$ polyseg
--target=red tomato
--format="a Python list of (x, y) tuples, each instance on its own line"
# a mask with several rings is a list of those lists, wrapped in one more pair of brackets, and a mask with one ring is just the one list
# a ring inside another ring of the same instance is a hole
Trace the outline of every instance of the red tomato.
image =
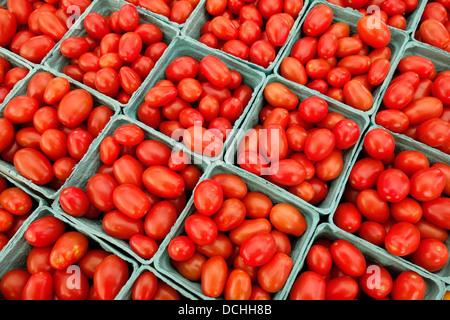
[(195, 252), (196, 248), (195, 244), (189, 237), (182, 235), (177, 236), (170, 241), (168, 248), (168, 253), (171, 258), (176, 261), (185, 261), (193, 256)]
[(217, 58), (213, 56), (206, 56), (200, 61), (199, 69), (206, 78), (214, 85), (218, 87), (225, 87), (229, 85), (231, 81), (231, 73), (228, 67), (221, 61)]
[(270, 212), (269, 217), (270, 221), (274, 228), (284, 233), (298, 237), (302, 235), (306, 230), (307, 226), (307, 222), (305, 218), (301, 212), (296, 208), (292, 205), (285, 203), (280, 203), (273, 206)]
[(157, 203), (153, 206), (145, 217), (144, 226), (145, 234), (155, 240), (161, 240), (165, 238), (174, 224), (177, 218), (177, 211), (173, 203), (167, 200), (165, 200)]
[(448, 206), (450, 199), (447, 197), (442, 197), (442, 196), (433, 200), (424, 202), (422, 203), (423, 213), (424, 218), (442, 228), (449, 229), (448, 217), (450, 213)]
[(102, 222), (102, 226), (105, 232), (109, 235), (119, 239), (129, 240), (133, 235), (138, 234), (144, 234), (144, 221), (141, 219), (133, 219), (117, 210), (113, 210), (106, 213), (103, 217)]
[(335, 146), (335, 137), (331, 130), (324, 128), (318, 128), (310, 133), (307, 138), (305, 143), (304, 152), (309, 159), (313, 161), (318, 161), (322, 160), (328, 156), (333, 150)]
[(386, 222), (390, 215), (390, 212), (388, 202), (381, 197), (378, 192), (372, 189), (365, 189), (359, 193), (356, 199), (356, 204), (358, 209), (361, 213), (366, 219), (381, 223)]
[(140, 188), (133, 184), (126, 184), (120, 184), (114, 191), (113, 196), (113, 200), (115, 205), (118, 210), (132, 218), (137, 219), (144, 217), (150, 209), (151, 205), (150, 202), (144, 192)]
[(147, 190), (153, 194), (160, 197), (167, 199), (174, 199), (179, 197), (185, 190), (185, 186), (183, 178), (176, 172), (171, 170), (165, 166), (156, 165), (146, 169), (142, 176), (143, 182)]
[(388, 251), (394, 255), (399, 256), (403, 256), (408, 255), (414, 252), (418, 247), (420, 243), (420, 232), (417, 227), (410, 223), (406, 222), (397, 222), (390, 228), (386, 236), (385, 241), (385, 247)]
[(387, 158), (393, 154), (395, 148), (395, 144), (393, 136), (387, 131), (383, 129), (373, 129), (367, 133), (364, 139), (364, 149), (371, 157), (379, 160), (383, 160)]
[(113, 300), (117, 295), (127, 281), (129, 277), (129, 268), (127, 262), (118, 256), (113, 254), (111, 254), (103, 259), (99, 264), (96, 269), (94, 275), (94, 286), (99, 300)]
[(445, 188), (446, 182), (445, 176), (440, 169), (433, 167), (419, 170), (412, 175), (410, 180), (411, 188), (410, 195), (414, 198), (419, 201), (430, 201), (435, 199), (439, 197)]
[(362, 216), (355, 204), (348, 202), (344, 202), (339, 204), (335, 211), (333, 215), (333, 221), (335, 225), (344, 230), (350, 233), (355, 233), (360, 227), (362, 219)]
[(224, 258), (220, 256), (215, 256), (208, 259), (204, 264), (201, 273), (201, 287), (203, 294), (209, 297), (218, 297), (222, 294), (225, 287), (228, 274), (228, 268), (226, 262)]
[(86, 187), (86, 191), (91, 202), (96, 208), (102, 211), (107, 212), (113, 210), (115, 207), (113, 200), (113, 194), (114, 190), (118, 185), (114, 178), (108, 174), (103, 173), (99, 173), (91, 177), (88, 182)]
[(251, 45), (249, 53), (249, 61), (265, 68), (268, 68), (275, 59), (276, 55), (276, 51), (273, 45), (269, 41), (260, 39), (256, 41)]
[(30, 276), (27, 281), (23, 289), (21, 297), (22, 300), (53, 300), (54, 290), (53, 278), (50, 273), (45, 271), (41, 271)]
[(43, 247), (53, 245), (60, 236), (63, 235), (66, 229), (65, 224), (59, 219), (52, 216), (47, 216), (38, 219), (29, 225), (25, 233), (25, 238), (27, 242), (36, 247)]
[(55, 41), (51, 37), (47, 35), (39, 35), (29, 39), (24, 42), (20, 48), (19, 54), (24, 58), (34, 63), (39, 64), (47, 55), (51, 51), (55, 45)]
[(84, 300), (87, 298), (89, 290), (89, 285), (87, 277), (82, 273), (78, 273), (77, 286), (72, 287), (71, 282), (71, 277), (73, 277), (74, 272), (69, 268), (61, 270), (56, 270), (53, 274), (54, 288), (56, 297), (60, 300)]
[(446, 49), (450, 41), (450, 33), (442, 23), (434, 19), (427, 19), (420, 24), (419, 32), (421, 41), (422, 41), (440, 49)]
[(391, 296), (393, 300), (422, 300), (425, 298), (426, 288), (426, 284), (422, 276), (414, 271), (408, 270), (400, 273), (395, 279), (393, 283), (393, 287), (391, 292)]
[[(393, 280), (391, 275), (389, 271), (384, 267), (380, 265), (376, 264), (368, 264), (365, 273), (358, 280), (359, 285), (362, 291), (370, 297), (377, 299), (382, 299), (388, 296), (388, 294), (392, 291), (393, 285)], [(375, 283), (373, 282), (376, 278)]]
[(132, 300), (151, 300), (154, 296), (157, 290), (158, 284), (158, 279), (154, 273), (150, 271), (143, 271), (137, 278), (133, 285), (132, 294)]
[(1, 7), (0, 12), (1, 29), (4, 30), (0, 38), (0, 44), (3, 48), (4, 47), (8, 46), (16, 33), (17, 29), (17, 23), (13, 13)]
[(53, 268), (57, 270), (61, 270), (64, 269), (80, 260), (87, 251), (89, 243), (88, 242), (88, 238), (83, 234), (79, 232), (75, 231), (69, 231), (60, 236), (56, 241), (53, 246), (52, 250), (50, 254), (50, 263)]
[(274, 293), (279, 291), (283, 288), (292, 269), (293, 265), (292, 258), (285, 254), (286, 253), (278, 252), (273, 255), (271, 260), (259, 268), (257, 275), (257, 280), (262, 289), (270, 293)]
[(14, 133), (15, 131), (13, 125), (9, 120), (5, 118), (1, 118), (0, 121), (0, 152), (2, 152), (13, 142), (14, 138)]
[(8, 212), (17, 216), (22, 216), (28, 214), (32, 208), (33, 204), (32, 200), (29, 194), (28, 194), (23, 190), (19, 188), (15, 187), (10, 187), (0, 192), (0, 204), (2, 208), (8, 211)]
[(291, 27), (289, 22), (283, 14), (278, 13), (270, 16), (266, 24), (266, 28), (265, 30), (269, 41), (272, 45), (276, 47), (280, 47), (284, 45), (288, 38)]
[(212, 244), (217, 237), (218, 231), (217, 227), (213, 220), (209, 217), (204, 215), (198, 214), (191, 214), (186, 220), (184, 224), (186, 232), (189, 237), (192, 241), (198, 245), (205, 245)]
[(399, 169), (391, 168), (383, 171), (378, 177), (377, 186), (377, 190), (381, 197), (387, 201), (392, 202), (398, 202), (406, 198), (409, 193), (410, 189), (410, 182), (408, 176)]
[(333, 242), (329, 248), (332, 259), (336, 266), (344, 273), (349, 276), (354, 277), (362, 276), (366, 270), (366, 261), (364, 256), (361, 252), (355, 245), (344, 239), (338, 239)]
[[(359, 36), (361, 40), (370, 46), (376, 48), (381, 48), (386, 46), (390, 42), (391, 38), (391, 34), (389, 29), (386, 23), (377, 15), (373, 14), (374, 15), (367, 15), (361, 18), (358, 22), (357, 27), (357, 31)], [(376, 25), (376, 27), (373, 26)]]
[(303, 31), (306, 36), (316, 37), (324, 33), (330, 26), (332, 22), (333, 13), (330, 7), (326, 5), (318, 5), (311, 10), (306, 17), (303, 24)]
[(431, 272), (435, 272), (440, 270), (447, 264), (449, 256), (448, 250), (445, 244), (439, 240), (435, 239), (422, 239), (416, 251), (411, 254), (411, 261), (416, 264)]
[(304, 271), (298, 276), (293, 285), (290, 291), (289, 296), (289, 300), (325, 300), (326, 296), (326, 282), (323, 276), (319, 274), (312, 271)]
[(308, 252), (306, 258), (306, 263), (309, 270), (317, 273), (325, 277), (330, 271), (332, 266), (332, 259), (329, 249), (319, 244), (316, 244), (311, 247)]
[(65, 95), (60, 102), (58, 110), (58, 120), (64, 125), (70, 128), (73, 128), (79, 125), (83, 122), (88, 119), (90, 113), (93, 107), (93, 99), (91, 95), (86, 90), (80, 89), (74, 89)]
[(53, 168), (51, 164), (45, 155), (41, 152), (37, 150), (30, 148), (24, 148), (14, 153), (14, 165), (17, 170), (21, 175), (30, 180), (34, 183), (40, 185), (44, 185), (50, 182), (53, 178)]
[(263, 265), (267, 263), (273, 256), (276, 252), (276, 243), (274, 238), (271, 233), (258, 233), (250, 236), (243, 243), (240, 248), (240, 256), (242, 257), (245, 264), (252, 267), (258, 267)]
[(245, 219), (246, 215), (246, 209), (244, 204), (241, 200), (234, 198), (224, 200), (221, 208), (214, 215), (213, 219), (217, 226), (218, 230), (223, 232), (231, 230), (238, 226)]
[(23, 288), (24, 288), (30, 276), (30, 275), (26, 270), (18, 269), (11, 269), (4, 274), (0, 283), (0, 290), (2, 294), (6, 300), (20, 300), (22, 297)]
[(248, 273), (243, 270), (239, 269), (234, 269), (230, 274), (227, 279), (223, 293), (225, 300), (249, 300), (251, 296), (252, 292), (252, 286), (251, 279)]
[(91, 205), (90, 201), (85, 191), (80, 188), (76, 187), (66, 187), (61, 193), (59, 197), (59, 201), (62, 209), (67, 213), (72, 216), (82, 216), (86, 214), (89, 210)]
[(377, 222), (373, 221), (365, 221), (361, 223), (360, 227), (357, 232), (358, 236), (367, 241), (371, 243), (379, 246), (384, 244), (384, 242), (386, 235), (386, 231), (385, 227), (381, 224)]
[(345, 276), (339, 276), (326, 282), (326, 297), (325, 295), (326, 300), (352, 300), (356, 298), (359, 292), (359, 287), (357, 281), (352, 278)]

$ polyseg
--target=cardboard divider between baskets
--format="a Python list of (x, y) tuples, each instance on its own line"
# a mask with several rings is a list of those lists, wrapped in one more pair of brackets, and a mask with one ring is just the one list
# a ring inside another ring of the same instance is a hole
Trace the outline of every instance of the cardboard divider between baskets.
[[(337, 205), (338, 199), (343, 191), (344, 183), (348, 176), (349, 170), (353, 165), (356, 155), (357, 143), (354, 146), (343, 152), (344, 167), (339, 177), (329, 182), (328, 195), (320, 204), (314, 205), (308, 203), (296, 196), (290, 194), (293, 200), (319, 212), (321, 215), (326, 215), (332, 212)], [(231, 164), (238, 166), (237, 159), (237, 151), (240, 143), (244, 138), (247, 133), (259, 124), (259, 114), (262, 108), (266, 105), (264, 95), (264, 90), (261, 90), (257, 99), (253, 105), (239, 131), (232, 143), (229, 147), (225, 155), (225, 162)], [(361, 112), (356, 112), (347, 106), (337, 103), (331, 98), (325, 96), (321, 97), (328, 103), (329, 108), (329, 112), (337, 112), (355, 121), (360, 128), (360, 141), (365, 131), (370, 124), (370, 120), (368, 116)], [(304, 86), (295, 86), (289, 81), (278, 75), (272, 75), (267, 78), (263, 86), (264, 87), (271, 83), (281, 83), (287, 87), (298, 97), (300, 102), (308, 97), (317, 96), (316, 92)], [(271, 184), (276, 191), (288, 192), (274, 184)]]
[[(122, 0), (105, 0), (94, 2), (76, 22), (70, 30), (55, 47), (50, 57), (45, 61), (45, 65), (61, 73), (64, 67), (70, 64), (70, 59), (64, 56), (60, 51), (61, 43), (66, 39), (72, 37), (84, 37), (87, 33), (84, 27), (84, 18), (90, 13), (98, 13), (105, 17), (109, 16), (114, 12), (120, 10), (121, 7), (127, 4), (132, 4)], [(139, 24), (148, 23), (154, 24), (162, 31), (163, 35), (162, 41), (168, 45), (172, 42), (175, 37), (181, 33), (179, 29), (165, 23), (156, 17), (157, 15), (138, 7), (139, 19), (140, 20)], [(122, 108), (133, 104), (134, 97), (138, 96), (140, 91), (144, 90), (148, 83), (155, 74), (156, 65), (158, 64), (162, 58), (155, 64), (155, 68), (150, 72), (146, 79), (143, 80), (141, 85), (137, 91), (133, 93), (133, 94), (127, 104), (123, 104), (113, 98), (98, 92), (101, 95), (106, 99), (122, 107)], [(90, 88), (82, 83), (77, 81), (84, 88)]]
[[(25, 238), (25, 232), (30, 225), (35, 221), (40, 218), (48, 216), (53, 216), (63, 221), (66, 225), (66, 231), (76, 231), (81, 233), (88, 237), (89, 243), (89, 250), (94, 248), (102, 249), (118, 256), (124, 260), (128, 264), (129, 270), (129, 280), (134, 278), (139, 266), (137, 262), (121, 252), (111, 244), (97, 237), (81, 226), (74, 223), (59, 214), (47, 206), (43, 206), (37, 209), (30, 218), (24, 223), (18, 236), (12, 245), (8, 247), (0, 261), (0, 279), (9, 271), (15, 269), (20, 269), (27, 270), (27, 261), (28, 255), (33, 247)], [(126, 283), (116, 297), (115, 300), (121, 300), (120, 298), (125, 290)]]
[[(319, 214), (315, 211), (307, 207), (295, 202), (283, 192), (275, 192), (271, 185), (261, 178), (256, 177), (241, 169), (219, 161), (210, 166), (200, 180), (211, 179), (214, 175), (222, 173), (231, 174), (238, 176), (246, 183), (248, 192), (254, 191), (263, 193), (269, 197), (274, 204), (281, 203), (287, 203), (292, 205), (298, 209), (303, 215), (307, 222), (307, 228), (304, 234), (300, 237), (291, 239), (292, 246), (291, 257), (294, 264), (304, 257), (306, 245), (319, 222)], [(154, 262), (155, 268), (167, 277), (171, 279), (202, 300), (222, 300), (223, 298), (214, 298), (208, 297), (202, 293), (200, 281), (191, 281), (181, 276), (171, 263), (167, 250), (169, 244), (172, 238), (185, 233), (184, 227), (184, 223), (189, 216), (195, 211), (195, 207), (192, 196), (187, 205), (186, 209), (178, 219), (171, 232), (161, 244), (160, 249), (155, 256)], [(273, 300), (281, 300), (283, 295), (283, 289), (273, 295)], [(291, 279), (292, 273), (289, 277)]]
[[(289, 33), (288, 39), (284, 45), (280, 47), (278, 51), (274, 61), (270, 63), (268, 67), (265, 68), (250, 61), (244, 60), (222, 51), (218, 49), (213, 50), (219, 51), (226, 55), (230, 57), (246, 64), (252, 68), (256, 70), (260, 71), (268, 75), (273, 73), (274, 69), (279, 62), (283, 53), (287, 48), (290, 39), (296, 35), (295, 31), (303, 16), (308, 9), (309, 4), (315, 2), (308, 0), (303, 0), (303, 7), (295, 21)], [(214, 17), (206, 11), (205, 3), (201, 7), (201, 9), (196, 12), (194, 18), (189, 20), (181, 31), (182, 35), (186, 36), (197, 41), (198, 41), (201, 35), (201, 30), (204, 24), (209, 21)], [(209, 48), (209, 47), (201, 43), (198, 44), (205, 48)]]
[[(333, 23), (340, 22), (346, 23), (350, 28), (350, 34), (356, 33), (357, 24), (361, 17), (363, 16), (352, 8), (343, 8), (330, 4), (325, 0), (318, 0), (313, 2), (304, 15), (301, 21), (297, 26), (295, 32), (295, 36), (290, 39), (287, 46), (274, 69), (274, 73), (281, 76), (280, 65), (284, 58), (289, 57), (292, 49), (295, 44), (303, 35), (302, 28), (305, 20), (309, 12), (318, 5), (327, 5), (333, 10)], [(409, 39), (409, 35), (396, 28), (390, 27), (389, 28), (391, 35), (391, 40), (388, 46), (391, 50), (392, 54), (390, 61), (391, 68), (383, 83), (377, 87), (372, 91), (373, 99), (373, 104), (372, 108), (364, 112), (369, 116), (375, 112), (379, 105), (382, 99), (382, 92), (387, 85), (388, 84), (387, 79), (391, 77), (394, 72), (405, 46)], [(325, 95), (315, 90), (317, 96), (325, 97)], [(303, 87), (303, 86), (290, 80), (294, 86)], [(336, 101), (337, 103), (354, 109), (342, 102)]]
[[(394, 133), (391, 133), (394, 138), (395, 144), (395, 152), (396, 154), (402, 151), (411, 150), (415, 150), (423, 153), (428, 159), (431, 165), (438, 162), (444, 163), (450, 166), (450, 157), (440, 152), (429, 147), (412, 144), (410, 140), (406, 136)], [(423, 272), (431, 274), (446, 283), (450, 284), (450, 258), (444, 268), (436, 272), (430, 272), (414, 264), (405, 258), (403, 257), (398, 257), (391, 254), (385, 249), (370, 243), (367, 241), (362, 239), (355, 234), (348, 233), (350, 238), (355, 239), (355, 241), (365, 242), (367, 246), (382, 250), (387, 255), (391, 256), (395, 259), (402, 260), (406, 265), (410, 265), (422, 270)], [(363, 151), (363, 143), (362, 141), (358, 147), (356, 162), (359, 158), (359, 157)], [(333, 220), (334, 212), (328, 216), (328, 222), (337, 228), (338, 228)], [(377, 125), (373, 125), (369, 127), (368, 132), (376, 128), (384, 128)], [(450, 236), (445, 243), (446, 247), (450, 250)]]
[[(146, 140), (156, 140), (165, 144), (170, 147), (173, 151), (180, 150), (177, 142), (173, 141), (162, 134), (152, 131), (148, 131), (139, 123), (123, 115), (116, 115), (105, 128), (98, 138), (93, 144), (85, 158), (82, 166), (77, 166), (72, 175), (67, 181), (64, 187), (74, 186), (86, 190), (86, 186), (90, 178), (97, 173), (99, 168), (103, 164), (100, 157), (99, 148), (101, 143), (105, 137), (112, 136), (117, 128), (126, 124), (134, 124), (140, 127), (144, 130)], [(93, 234), (112, 243), (132, 257), (140, 263), (148, 265), (153, 263), (154, 258), (149, 259), (145, 259), (137, 255), (131, 248), (128, 241), (115, 238), (107, 234), (102, 227), (102, 220), (98, 218), (94, 219), (90, 219), (83, 217), (73, 217), (64, 212), (59, 202), (59, 194), (63, 191), (63, 187), (58, 193), (52, 207), (55, 211), (64, 216), (68, 219), (88, 230)], [(187, 152), (190, 157), (190, 163), (196, 165), (203, 174), (211, 163), (194, 154)]]
[[(6, 106), (13, 98), (24, 95), (27, 95), (27, 87), (32, 77), (39, 73), (44, 72), (50, 73), (56, 77), (62, 77), (67, 79), (71, 86), (71, 90), (76, 89), (83, 89), (87, 91), (92, 95), (94, 102), (94, 106), (104, 105), (111, 109), (114, 114), (119, 114), (121, 111), (120, 107), (111, 103), (111, 101), (105, 99), (104, 97), (94, 90), (85, 87), (81, 87), (78, 82), (63, 74), (58, 73), (48, 67), (42, 66), (38, 66), (31, 71), (20, 85), (13, 89), (14, 91), (6, 97), (5, 101), (0, 107), (0, 117), (3, 117), (3, 113)], [(57, 191), (46, 185), (38, 185), (32, 182), (21, 175), (14, 166), (13, 164), (0, 159), (0, 171), (4, 173), (27, 186), (45, 198), (50, 200), (55, 198)], [(78, 163), (77, 167), (82, 165), (84, 158)]]
[[(440, 300), (445, 291), (445, 285), (441, 280), (434, 276), (412, 265), (407, 264), (400, 260), (392, 256), (387, 254), (378, 248), (373, 248), (363, 241), (349, 237), (348, 233), (328, 223), (321, 223), (316, 229), (312, 239), (307, 249), (308, 252), (315, 240), (324, 239), (331, 241), (342, 239), (349, 241), (359, 249), (366, 258), (366, 263), (374, 263), (386, 268), (390, 272), (394, 279), (401, 272), (409, 270), (414, 271), (423, 277), (426, 284), (425, 300)], [(296, 269), (294, 270), (295, 276), (294, 280), (291, 282), (285, 297), (288, 299), (290, 291), (295, 280), (299, 275), (305, 265), (305, 258), (301, 262), (296, 265)]]
[[(234, 122), (232, 131), (228, 135), (226, 140), (223, 144), (223, 149), (218, 155), (213, 157), (205, 156), (208, 161), (213, 162), (218, 160), (222, 160), (227, 149), (238, 129), (242, 123), (253, 103), (260, 90), (265, 79), (265, 74), (251, 68), (244, 64), (229, 57), (223, 53), (207, 47), (202, 47), (198, 42), (183, 36), (178, 36), (171, 44), (161, 59), (162, 61), (155, 66), (154, 72), (149, 82), (146, 83), (144, 87), (136, 97), (131, 105), (124, 108), (123, 113), (131, 118), (139, 121), (137, 114), (138, 109), (141, 104), (145, 102), (145, 94), (159, 81), (165, 79), (165, 71), (167, 66), (174, 60), (179, 57), (185, 56), (189, 56), (199, 60), (206, 56), (211, 55), (215, 56), (228, 66), (230, 70), (238, 71), (242, 77), (242, 83), (250, 86), (253, 90), (252, 96), (248, 104), (244, 109), (243, 114)], [(140, 124), (151, 130), (158, 131), (142, 123)], [(186, 146), (184, 149), (189, 150)]]
[[(435, 47), (425, 44), (416, 40), (410, 40), (406, 45), (402, 54), (399, 58), (399, 62), (403, 58), (408, 56), (415, 55), (423, 57), (428, 59), (433, 62), (435, 68), (438, 74), (439, 73), (446, 70), (450, 70), (450, 64), (449, 66), (450, 57), (450, 53), (447, 53), (444, 51)], [(433, 149), (435, 152), (439, 152), (445, 155), (444, 153), (435, 148), (430, 147), (419, 141), (409, 137), (403, 134), (405, 141), (406, 139), (410, 145), (429, 150)], [(381, 111), (382, 103), (382, 98), (381, 99), (379, 107), (376, 112), (371, 115), (371, 124), (377, 125), (376, 120), (377, 113)], [(387, 85), (381, 93), (381, 98), (385, 93), (389, 86), (389, 83), (393, 80), (395, 76), (395, 71), (387, 80)]]

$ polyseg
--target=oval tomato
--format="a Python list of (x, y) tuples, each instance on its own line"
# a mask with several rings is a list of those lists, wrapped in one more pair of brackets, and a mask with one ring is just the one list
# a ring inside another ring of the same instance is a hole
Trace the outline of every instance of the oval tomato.
[(115, 254), (111, 254), (102, 260), (97, 267), (95, 271), (93, 280), (96, 293), (99, 300), (113, 300), (127, 281), (129, 277), (129, 268), (127, 262)]

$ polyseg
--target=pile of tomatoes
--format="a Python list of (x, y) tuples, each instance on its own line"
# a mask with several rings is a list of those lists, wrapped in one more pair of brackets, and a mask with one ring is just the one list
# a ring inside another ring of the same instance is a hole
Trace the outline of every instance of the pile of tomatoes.
[(399, 272), (394, 272), (387, 266), (372, 262), (364, 255), (360, 249), (348, 240), (344, 239), (331, 240), (324, 238), (315, 239), (305, 258), (305, 266), (298, 274), (289, 293), (289, 300), (365, 300), (369, 299), (384, 300), (424, 300), (427, 287), (424, 279), (417, 271), (407, 270)]
[(349, 7), (355, 9), (363, 15), (371, 14), (378, 15), (388, 26), (397, 28), (402, 30), (406, 29), (408, 17), (416, 10), (419, 4), (419, 0), (356, 0), (358, 1), (350, 0), (326, 0), (330, 3), (343, 7)]
[(198, 281), (201, 286), (201, 293), (212, 298), (222, 297), (227, 300), (270, 300), (272, 296), (283, 288), (293, 267), (293, 258), (291, 257), (292, 243), (304, 234), (308, 226), (305, 216), (298, 208), (288, 203), (274, 202), (266, 195), (258, 191), (250, 191), (242, 178), (232, 173), (218, 173), (209, 178), (202, 180), (193, 191), (194, 210), (183, 222), (184, 231), (170, 240), (167, 251), (173, 265), (181, 275), (191, 281)]
[(80, 82), (124, 104), (128, 103), (132, 95), (142, 84), (168, 46), (163, 40), (163, 33), (159, 27), (151, 23), (140, 23), (140, 17), (136, 7), (130, 4), (126, 4), (106, 18), (97, 12), (91, 12), (84, 18), (84, 27), (87, 35), (83, 37), (68, 37), (61, 43), (60, 50), (61, 54), (70, 59), (70, 64), (64, 67), (62, 72)]
[(157, 83), (145, 94), (145, 101), (138, 107), (137, 118), (145, 124), (178, 141), (182, 141), (190, 150), (208, 157), (215, 157), (222, 152), (224, 143), (231, 132), (235, 123), (242, 115), (253, 94), (253, 88), (243, 82), (242, 75), (238, 71), (230, 70), (228, 66), (218, 58), (212, 55), (208, 55), (200, 59), (185, 55), (176, 58), (168, 64), (165, 70), (165, 78)]
[(186, 205), (187, 198), (202, 174), (196, 166), (192, 165), (184, 152), (174, 152), (166, 145), (159, 141), (151, 139), (144, 139), (144, 133), (141, 128), (133, 124), (125, 124), (116, 129), (113, 135), (105, 137), (101, 142), (98, 150), (102, 164), (96, 173), (89, 178), (85, 190), (79, 187), (71, 186), (63, 189), (59, 197), (59, 202), (63, 211), (71, 216), (89, 219), (101, 219), (103, 229), (110, 237), (127, 241), (135, 254), (142, 258), (147, 260), (151, 259), (158, 249), (160, 243), (167, 235)]
[(432, 60), (418, 55), (410, 55), (401, 59), (397, 67), (397, 71), (384, 94), (380, 109), (376, 115), (375, 122), (393, 132), (403, 134), (429, 146), (448, 154), (450, 153), (450, 70), (437, 72)]
[(183, 297), (179, 292), (166, 282), (158, 278), (152, 271), (148, 270), (144, 270), (136, 279), (132, 286), (131, 293), (131, 300), (179, 300)]
[(66, 78), (43, 71), (37, 73), (31, 77), (27, 85), (26, 94), (14, 97), (4, 107), (3, 116), (0, 120), (0, 145), (1, 159), (14, 165), (19, 174), (37, 185), (47, 185), (57, 190), (66, 181), (79, 161), (83, 158), (91, 143), (99, 134), (109, 121), (115, 111), (104, 105), (97, 105), (92, 95), (87, 90), (74, 88)]
[(285, 84), (274, 82), (267, 85), (264, 90), (265, 103), (259, 113), (259, 124), (249, 131), (240, 143), (237, 152), (237, 162), (239, 166), (247, 171), (264, 178), (306, 201), (315, 205), (320, 203), (328, 195), (328, 183), (340, 176), (345, 166), (343, 156), (344, 152), (355, 145), (359, 140), (361, 131), (357, 122), (339, 113), (330, 111), (327, 103), (322, 97), (310, 97), (301, 101)]
[(165, 17), (170, 21), (179, 24), (185, 23), (192, 13), (197, 6), (200, 0), (125, 0), (128, 2), (157, 14), (161, 15)]
[(73, 16), (73, 6), (76, 6), (81, 15), (91, 4), (92, 0), (76, 0), (50, 1), (8, 0), (6, 8), (0, 8), (0, 28), (2, 31), (0, 35), (0, 46), (9, 48), (13, 52), (34, 63), (40, 63), (48, 53), (52, 50), (55, 45), (67, 32), (78, 16)]
[(303, 7), (303, 0), (270, 0), (248, 1), (206, 0), (206, 10), (210, 15), (211, 19), (202, 26), (199, 41), (212, 48), (219, 49), (243, 60), (248, 61), (264, 68), (268, 68), (275, 59), (279, 50), (287, 41), (291, 30)]
[(382, 128), (375, 128), (368, 132), (364, 140), (364, 147), (362, 155), (356, 162), (349, 175), (349, 182), (344, 193), (344, 197), (333, 216), (333, 222), (340, 228), (384, 249), (391, 254), (406, 259), (419, 266), (431, 272), (439, 271), (447, 264), (449, 256), (448, 248), (444, 243), (448, 237), (450, 210), (450, 165), (442, 162), (431, 163), (425, 154), (416, 150), (406, 150), (395, 152), (395, 140), (389, 132)]
[[(391, 39), (391, 33), (385, 22), (376, 16), (368, 15), (361, 18), (357, 24), (357, 33), (351, 34), (350, 25), (344, 22), (333, 22), (333, 10), (327, 5), (318, 5), (309, 10), (302, 26), (302, 36), (294, 43), (288, 56), (283, 59), (279, 67), (279, 72), (284, 78), (317, 91), (356, 109), (364, 111), (370, 110), (373, 106), (374, 98), (372, 92), (383, 83), (390, 70), (392, 52), (388, 45)], [(379, 24), (378, 28), (372, 28), (373, 23)]]
[(13, 66), (9, 60), (3, 57), (0, 57), (0, 105), (4, 101), (6, 97), (16, 84), (16, 83), (25, 78), (29, 71), (28, 69), (23, 67), (17, 66)]
[[(52, 215), (48, 215), (39, 218), (32, 222), (25, 231), (24, 239), (31, 247), (26, 257), (25, 267), (12, 269), (5, 273), (0, 282), (0, 290), (3, 296), (7, 300), (110, 300), (114, 299), (129, 279), (131, 268), (128, 262), (119, 256), (104, 249), (90, 239), (83, 233), (73, 229), (60, 219)], [(77, 277), (75, 282), (73, 277)]]
[(418, 28), (414, 35), (415, 39), (440, 49), (450, 52), (450, 23), (448, 17), (450, 9), (450, 2), (446, 0), (433, 0), (428, 2), (424, 9)]
[(34, 200), (27, 192), (22, 189), (12, 185), (4, 178), (0, 176), (0, 250), (2, 250), (12, 237), (31, 214), (36, 205)]

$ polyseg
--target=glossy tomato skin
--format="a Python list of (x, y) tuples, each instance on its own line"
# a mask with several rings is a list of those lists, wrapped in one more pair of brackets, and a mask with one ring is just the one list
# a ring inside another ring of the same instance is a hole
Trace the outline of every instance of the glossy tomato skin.
[(129, 240), (133, 235), (138, 234), (144, 234), (144, 223), (142, 219), (133, 219), (117, 210), (113, 210), (104, 214), (102, 221), (102, 226), (105, 232), (110, 235), (116, 238), (120, 239)]
[(251, 236), (247, 238), (240, 248), (240, 255), (243, 259), (246, 265), (250, 266), (255, 267), (261, 266), (268, 262), (276, 252), (276, 243), (274, 237), (269, 233), (259, 233)]
[[(177, 172), (173, 171), (166, 167), (162, 166), (152, 166), (145, 170), (142, 176), (143, 182), (147, 190), (153, 194), (160, 197), (168, 199), (174, 199), (179, 197), (185, 190), (185, 186), (184, 181), (180, 175)], [(164, 180), (164, 184), (160, 183)]]
[(426, 284), (422, 276), (417, 273), (413, 271), (408, 270), (400, 273), (394, 281), (392, 290), (391, 295), (393, 300), (422, 300), (425, 298), (426, 288)]
[(312, 271), (305, 271), (296, 279), (291, 289), (289, 296), (289, 300), (325, 300), (326, 296), (326, 284), (325, 280), (321, 275), (316, 273)]
[(94, 286), (99, 300), (112, 300), (116, 297), (120, 290), (129, 278), (129, 268), (127, 262), (118, 256), (113, 254), (104, 258), (97, 267), (94, 274)]
[(5, 299), (10, 300), (20, 300), (22, 297), (23, 288), (24, 288), (30, 276), (30, 275), (26, 270), (18, 269), (13, 269), (5, 273), (0, 282), (0, 290), (5, 298)]
[(199, 213), (208, 216), (210, 216), (217, 212), (222, 206), (223, 202), (223, 192), (221, 187), (219, 183), (213, 179), (207, 179), (199, 183), (194, 191), (194, 203), (196, 208)]
[(50, 254), (50, 263), (55, 270), (60, 270), (66, 268), (80, 260), (87, 251), (89, 245), (87, 237), (83, 234), (79, 232), (75, 231), (69, 231), (60, 236), (55, 243)]
[(348, 241), (344, 239), (340, 239), (333, 242), (329, 248), (333, 261), (339, 269), (347, 275), (354, 277), (360, 276), (364, 274), (366, 269), (366, 259), (358, 248), (354, 245)]
[(217, 237), (218, 231), (217, 226), (213, 220), (209, 217), (201, 214), (193, 214), (187, 218), (185, 222), (185, 229), (187, 234), (193, 242), (194, 241), (197, 245), (207, 245), (213, 243)]
[(406, 222), (398, 222), (391, 227), (387, 233), (385, 240), (385, 246), (388, 251), (393, 254), (399, 256), (403, 256), (408, 255), (416, 251), (420, 244), (420, 232), (417, 227), (410, 223)]
[(21, 300), (52, 300), (54, 292), (53, 285), (53, 279), (52, 275), (48, 272), (43, 271), (34, 274), (30, 276), (22, 291), (22, 295)]
[[(359, 278), (358, 281), (360, 287), (364, 293), (373, 298), (378, 299), (382, 299), (386, 297), (392, 290), (393, 286), (393, 280), (391, 275), (389, 271), (384, 267), (380, 265), (376, 264), (369, 264), (364, 275)], [(378, 283), (374, 286), (371, 282), (376, 275)]]
[(65, 224), (59, 219), (51, 216), (47, 216), (39, 219), (33, 222), (27, 229), (25, 233), (25, 237), (27, 241), (32, 245), (38, 247), (43, 247), (53, 245), (60, 236), (63, 235), (66, 229)]
[(277, 292), (283, 288), (291, 271), (293, 266), (293, 262), (291, 257), (282, 252), (278, 252), (273, 255), (271, 260), (259, 268), (257, 275), (258, 284), (262, 287), (261, 288), (270, 293)]
[(211, 258), (210, 258), (204, 263), (201, 274), (201, 286), (203, 294), (210, 297), (217, 297), (221, 295), (225, 287), (228, 274), (228, 268), (226, 262), (224, 258), (220, 256), (216, 256)]
[(442, 269), (447, 263), (449, 257), (449, 253), (447, 248), (444, 243), (439, 240), (435, 239), (422, 239), (416, 251), (412, 253), (411, 257), (411, 261), (416, 264), (431, 272), (435, 272)]

